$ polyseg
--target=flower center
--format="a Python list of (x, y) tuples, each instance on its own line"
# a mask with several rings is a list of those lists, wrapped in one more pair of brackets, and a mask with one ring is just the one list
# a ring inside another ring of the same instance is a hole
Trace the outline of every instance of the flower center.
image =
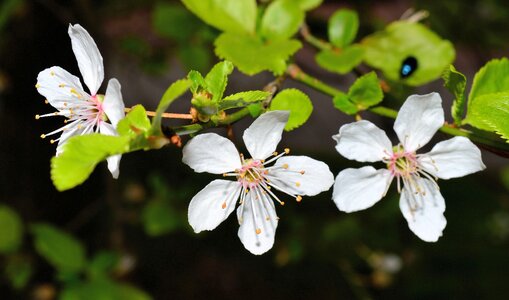
[(387, 163), (387, 168), (390, 170), (392, 175), (398, 177), (408, 177), (415, 173), (419, 171), (419, 166), (417, 160), (417, 155), (413, 152), (407, 152), (403, 149), (399, 147), (395, 147), (394, 152), (391, 156)]

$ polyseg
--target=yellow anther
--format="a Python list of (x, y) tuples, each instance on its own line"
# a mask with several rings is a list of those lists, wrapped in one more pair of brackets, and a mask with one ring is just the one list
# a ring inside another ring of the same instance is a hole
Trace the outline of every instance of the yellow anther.
[(40, 119), (40, 115), (37, 114), (36, 116), (35, 114), (35, 118), (36, 120)]
[(287, 169), (289, 168), (289, 165), (285, 163), (285, 164), (282, 165), (282, 168)]
[(37, 87), (37, 89), (41, 87), (39, 83), (38, 82), (35, 86), (36, 89)]
[(41, 134), (40, 138), (43, 139), (47, 136), (45, 134)]
[(281, 201), (280, 203), (283, 207), (285, 204), (285, 202)]
[(49, 104), (49, 102), (46, 98), (44, 101), (45, 104)]
[(223, 202), (222, 207), (221, 205), (222, 209), (225, 209), (227, 204), (226, 203), (226, 202), (227, 201)]
[(52, 114), (57, 115), (59, 114), (59, 112), (55, 112)]
[(256, 234), (260, 234), (261, 233), (261, 229), (259, 228), (256, 229)]
[(50, 140), (50, 143), (53, 144), (55, 143), (55, 140), (51, 139), (53, 140)]
[(287, 155), (288, 154), (290, 153), (290, 149), (289, 148), (285, 148), (284, 151)]
[(296, 199), (297, 202), (301, 202), (302, 200), (302, 198), (299, 194), (296, 198)]
[(59, 84), (60, 89), (61, 88), (65, 87), (65, 84)]
[(300, 172), (301, 175), (305, 174), (305, 172), (306, 171), (302, 170)]
[(272, 153), (273, 156), (277, 156), (278, 155), (278, 151), (277, 153), (276, 151)]
[(223, 173), (222, 176), (225, 177), (228, 175), (225, 173)]
[(51, 76), (55, 76), (55, 75), (54, 71), (51, 71), (50, 74)]
[(269, 221), (270, 219), (270, 217), (268, 215), (266, 218), (266, 221)]
[(64, 101), (63, 106), (66, 107), (67, 105), (66, 101), (65, 103)]
[(301, 186), (300, 182), (297, 182), (294, 184), (298, 187), (300, 187)]

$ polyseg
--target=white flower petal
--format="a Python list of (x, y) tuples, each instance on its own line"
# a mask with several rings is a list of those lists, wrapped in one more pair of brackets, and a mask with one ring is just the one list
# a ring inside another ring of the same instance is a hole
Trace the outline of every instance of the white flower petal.
[(264, 159), (270, 156), (275, 151), (277, 146), (281, 139), (282, 133), (290, 115), (288, 111), (272, 111), (263, 114), (254, 121), (244, 132), (243, 139), (247, 149), (251, 155), (252, 158), (259, 159)]
[(119, 121), (125, 117), (125, 106), (122, 97), (120, 84), (117, 79), (114, 78), (109, 80), (105, 96), (102, 105), (103, 109), (115, 129)]
[(241, 187), (238, 182), (218, 179), (211, 182), (192, 198), (188, 210), (188, 219), (189, 223), (195, 232), (198, 233), (204, 230), (213, 230), (231, 214), (235, 207), (236, 201), (239, 197)]
[(96, 95), (97, 92), (104, 78), (104, 74), (103, 59), (99, 51), (95, 42), (87, 31), (83, 27), (78, 24), (74, 25), (69, 25), (68, 31), (72, 44), (72, 48), (77, 60), (79, 68), (84, 80), (90, 91), (91, 95)]
[(340, 211), (351, 212), (362, 210), (371, 207), (381, 199), (385, 194), (392, 180), (392, 177), (389, 170), (385, 169), (377, 170), (370, 166), (368, 166), (358, 169), (349, 168), (340, 172), (336, 178), (333, 190), (333, 200)]
[(241, 168), (241, 163), (239, 154), (233, 143), (227, 139), (214, 133), (207, 133), (198, 135), (190, 140), (183, 149), (183, 157), (182, 161), (198, 173), (205, 172), (216, 174), (220, 174), (232, 171)]
[(237, 215), (240, 226), (238, 231), (238, 235), (245, 248), (255, 255), (259, 255), (264, 253), (271, 249), (274, 243), (276, 230), (278, 223), (278, 219), (273, 202), (268, 196), (258, 189), (253, 189), (247, 194), (243, 205), (240, 205), (237, 210)]
[(57, 156), (62, 153), (63, 149), (63, 145), (66, 143), (69, 138), (73, 136), (82, 135), (85, 128), (82, 125), (83, 121), (79, 120), (75, 120), (77, 121), (72, 122), (67, 129), (63, 131), (59, 139), (58, 144), (56, 150), (56, 154)]
[[(108, 168), (111, 173), (113, 178), (117, 179), (119, 175), (119, 166), (121, 158), (121, 155), (114, 155), (107, 158)], [(114, 136), (118, 135), (114, 127), (110, 124), (103, 121), (103, 122), (100, 123), (99, 128), (101, 134), (109, 135), (113, 135)]]
[(346, 158), (363, 162), (372, 162), (381, 161), (384, 157), (388, 157), (392, 152), (392, 145), (389, 139), (383, 130), (379, 128), (369, 121), (362, 120), (360, 121), (344, 125), (339, 129), (339, 134), (333, 136), (333, 139), (337, 141), (336, 149), (340, 154)]
[(425, 95), (410, 95), (400, 109), (394, 125), (394, 129), (399, 139), (407, 152), (412, 152), (427, 144), (436, 132), (444, 123), (444, 112), (441, 104), (442, 100), (438, 93), (432, 93)]
[(422, 168), (431, 174), (442, 179), (447, 179), (460, 177), (483, 170), (486, 168), (482, 161), (481, 152), (468, 138), (458, 136), (436, 144), (430, 152), (419, 157), (419, 162)]
[(36, 86), (39, 93), (45, 97), (52, 106), (59, 110), (66, 110), (70, 104), (88, 100), (91, 97), (84, 91), (79, 79), (62, 68), (54, 66), (55, 67), (48, 68), (42, 71), (38, 74)]
[(421, 193), (417, 194), (408, 189), (408, 187), (403, 187), (400, 199), (400, 208), (402, 213), (407, 221), (411, 231), (424, 241), (431, 242), (437, 241), (446, 226), (446, 220), (443, 214), (445, 210), (445, 203), (444, 199), (435, 185), (429, 179), (416, 178), (415, 182), (417, 183), (424, 192), (424, 197)]
[(325, 163), (305, 156), (283, 156), (277, 160), (274, 166), (285, 167), (280, 169), (270, 170), (267, 176), (271, 183), (282, 187), (286, 190), (297, 195), (302, 195), (313, 196), (322, 192), (329, 190), (334, 182), (334, 177), (329, 168)]

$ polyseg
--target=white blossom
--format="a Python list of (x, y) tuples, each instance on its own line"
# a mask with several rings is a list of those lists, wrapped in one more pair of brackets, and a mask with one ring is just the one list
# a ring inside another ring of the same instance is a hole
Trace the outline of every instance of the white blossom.
[(238, 235), (245, 248), (254, 254), (262, 254), (272, 248), (279, 219), (276, 213), (274, 202), (284, 205), (284, 199), (276, 195), (278, 191), (300, 202), (303, 195), (312, 196), (329, 189), (334, 181), (333, 175), (325, 163), (303, 156), (287, 156), (289, 149), (279, 154), (275, 152), (289, 115), (288, 111), (273, 111), (262, 115), (244, 132), (243, 139), (252, 158), (246, 158), (238, 152), (234, 144), (229, 140), (214, 133), (201, 134), (189, 141), (183, 149), (183, 161), (197, 172), (207, 172), (235, 178), (235, 181), (219, 179), (213, 181), (192, 198), (189, 206), (188, 213), (189, 222), (196, 233), (206, 230), (213, 230), (232, 213), (238, 200), (237, 216), (239, 224)]
[(458, 136), (436, 144), (429, 153), (417, 154), (416, 151), (428, 143), (436, 132), (445, 123), (440, 94), (432, 93), (425, 95), (411, 95), (402, 106), (395, 121), (394, 129), (401, 143), (393, 147), (385, 132), (370, 122), (365, 120), (343, 125), (333, 138), (337, 141), (336, 149), (344, 157), (362, 162), (375, 162), (380, 161), (386, 164), (386, 168), (378, 170), (370, 166), (355, 169), (351, 168), (341, 171), (336, 178), (333, 193), (333, 199), (340, 211), (351, 212), (365, 209), (372, 206), (385, 195), (393, 179), (396, 178), (398, 190), (401, 194), (399, 204), (402, 213), (408, 223), (410, 229), (422, 240), (430, 242), (437, 241), (447, 224), (444, 216), (445, 202), (439, 190), (436, 180), (460, 177), (483, 170), (485, 166), (482, 161), (480, 150), (467, 138)]
[[(82, 135), (97, 132), (107, 135), (117, 135), (116, 127), (118, 122), (125, 116), (120, 84), (115, 78), (109, 80), (105, 96), (97, 93), (104, 79), (103, 59), (94, 41), (87, 31), (78, 24), (69, 26), (68, 33), (71, 39), (72, 48), (77, 60), (79, 69), (83, 77), (84, 82), (88, 88), (90, 93), (85, 92), (78, 78), (60, 67), (54, 66), (41, 71), (38, 76), (36, 87), (39, 93), (46, 98), (46, 102), (56, 108), (56, 112), (40, 115), (36, 115), (36, 119), (52, 116), (63, 116), (65, 125), (49, 133), (40, 136), (43, 138), (61, 133), (60, 138), (52, 139), (51, 143), (58, 142), (57, 155), (62, 152), (62, 147), (69, 138), (75, 135)], [(114, 178), (118, 177), (119, 171), (120, 155), (108, 157), (108, 167)]]

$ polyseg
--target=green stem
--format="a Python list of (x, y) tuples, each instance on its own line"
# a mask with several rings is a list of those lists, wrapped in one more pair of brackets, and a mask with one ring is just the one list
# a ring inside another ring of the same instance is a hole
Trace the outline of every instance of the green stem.
[(300, 33), (304, 40), (313, 46), (321, 50), (332, 50), (333, 46), (329, 43), (312, 35), (309, 30), (309, 27), (305, 24), (303, 24), (300, 29)]
[[(488, 146), (505, 152), (509, 152), (509, 144), (499, 140), (495, 140), (488, 136), (482, 135), (482, 133), (472, 132), (467, 130), (454, 127), (447, 124), (440, 128), (440, 131), (453, 136), (463, 136), (468, 138), (474, 142)], [(333, 97), (344, 92), (325, 83), (305, 73), (295, 64), (288, 65), (287, 73), (290, 77), (307, 85), (315, 89), (316, 90)], [(368, 109), (369, 111), (378, 115), (391, 118), (396, 119), (398, 112), (395, 110), (382, 106), (376, 106)]]

